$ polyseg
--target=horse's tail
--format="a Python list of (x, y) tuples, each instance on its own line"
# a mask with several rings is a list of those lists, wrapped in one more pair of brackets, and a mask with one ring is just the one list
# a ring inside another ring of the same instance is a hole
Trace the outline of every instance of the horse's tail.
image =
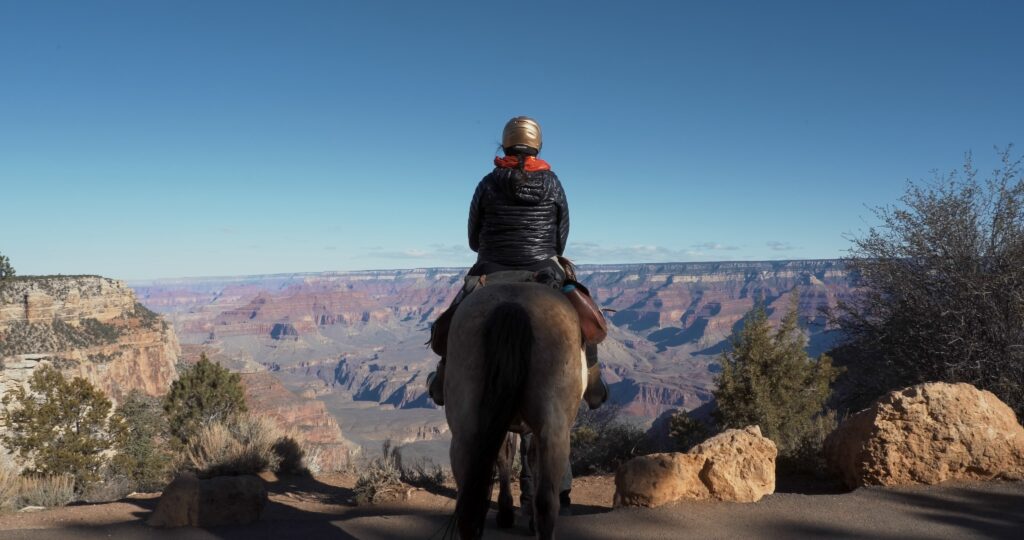
[(460, 490), (455, 511), (463, 537), (479, 537), (482, 533), (492, 487), (494, 463), (509, 426), (519, 406), (527, 378), (534, 338), (529, 314), (521, 305), (508, 302), (499, 305), (492, 311), (485, 325), (484, 341), (486, 372), (479, 415), (477, 438), (479, 442), (478, 451), (469, 453), (470, 464), (467, 468), (467, 476)]

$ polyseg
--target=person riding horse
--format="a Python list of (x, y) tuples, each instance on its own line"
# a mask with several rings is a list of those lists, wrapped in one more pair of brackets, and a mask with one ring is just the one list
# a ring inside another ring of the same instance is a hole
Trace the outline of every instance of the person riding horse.
[[(445, 355), (448, 325), (459, 303), (485, 280), (484, 276), (496, 272), (511, 270), (535, 271), (538, 280), (562, 287), (579, 313), (582, 324), (603, 324), (603, 318), (589, 297), (579, 294), (588, 292), (576, 280), (571, 264), (563, 256), (569, 232), (569, 211), (565, 193), (559, 180), (547, 162), (537, 157), (542, 147), (542, 136), (539, 124), (529, 117), (517, 116), (507, 122), (502, 133), (502, 147), (505, 155), (494, 159), (495, 168), (478, 183), (469, 209), (468, 234), (469, 247), (478, 254), (477, 261), (467, 274), (464, 286), (450, 306), (435, 322), (431, 329), (431, 346), (441, 357), (436, 371), (428, 376), (429, 395), (440, 406), (444, 406)], [(597, 359), (596, 342), (603, 338), (603, 334), (586, 345), (587, 364), (592, 373), (583, 398), (591, 409), (598, 408), (608, 397), (608, 387), (601, 377)]]

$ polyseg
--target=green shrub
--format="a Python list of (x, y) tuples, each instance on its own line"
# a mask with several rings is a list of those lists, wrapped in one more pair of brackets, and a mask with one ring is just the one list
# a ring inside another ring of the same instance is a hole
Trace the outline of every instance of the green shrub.
[(117, 408), (111, 422), (111, 430), (114, 435), (114, 448), (117, 452), (111, 462), (113, 471), (117, 474), (108, 475), (113, 482), (118, 477), (126, 478), (130, 491), (157, 491), (163, 488), (169, 480), (176, 456), (171, 446), (170, 430), (159, 399), (145, 394), (134, 389)]
[(173, 382), (163, 404), (172, 434), (181, 442), (187, 444), (202, 427), (218, 423), (230, 423), (241, 413), (246, 411), (243, 388), (238, 374), (232, 373), (218, 364), (210, 362), (203, 353), (197, 363), (179, 372), (179, 378)]
[(77, 488), (83, 490), (92, 482), (99, 478), (98, 473), (104, 463), (103, 453), (112, 447), (107, 418), (111, 408), (111, 402), (102, 392), (80, 376), (68, 381), (58, 369), (45, 365), (35, 370), (29, 382), (30, 392), (19, 386), (2, 399), (5, 409), (0, 415), (0, 421), (8, 431), (2, 438), (5, 445), (16, 453), (29, 472), (45, 476), (71, 475)]
[(880, 224), (852, 241), (851, 256), (845, 263), (857, 280), (857, 295), (841, 304), (838, 322), (849, 340), (835, 356), (850, 368), (842, 378), (842, 406), (856, 411), (888, 391), (928, 381), (965, 382), (992, 392), (1014, 409), (1019, 417), (1024, 416), (1024, 252), (1024, 178), (1021, 174), (1022, 159), (1011, 155), (1012, 146), (999, 153), (1001, 164), (982, 179), (967, 156), (962, 170), (936, 176), (930, 181), (909, 183), (898, 203), (874, 209)]
[(828, 356), (822, 354), (816, 361), (808, 357), (805, 350), (806, 338), (798, 326), (797, 295), (794, 291), (793, 300), (778, 329), (773, 332), (763, 305), (760, 301), (747, 316), (741, 330), (734, 336), (732, 350), (724, 353), (721, 359), (722, 371), (717, 380), (717, 387), (714, 393), (718, 409), (714, 414), (721, 428), (741, 428), (751, 425), (759, 425), (763, 434), (777, 445), (781, 462), (798, 459), (808, 451), (815, 451), (815, 444), (820, 450), (820, 441), (814, 442), (826, 417), (825, 404), (830, 394), (830, 385), (836, 378), (837, 372)]
[(596, 473), (611, 473), (616, 471), (621, 464), (638, 455), (642, 455), (649, 450), (649, 442), (644, 431), (638, 426), (620, 419), (621, 406), (607, 404), (596, 410), (580, 410), (570, 435), (570, 462), (574, 476)]
[(0, 280), (4, 280), (12, 278), (16, 275), (15, 269), (11, 265), (8, 257), (0, 254)]
[(692, 418), (686, 410), (680, 410), (671, 416), (669, 423), (669, 436), (674, 444), (676, 450), (684, 452), (707, 439), (711, 434), (711, 430), (703, 423)]

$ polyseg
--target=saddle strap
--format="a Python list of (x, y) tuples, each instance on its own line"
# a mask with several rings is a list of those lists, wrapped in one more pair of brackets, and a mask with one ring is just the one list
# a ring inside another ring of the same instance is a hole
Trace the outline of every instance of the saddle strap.
[(585, 345), (595, 345), (603, 341), (607, 336), (607, 323), (601, 310), (595, 303), (586, 287), (574, 280), (567, 280), (562, 291), (578, 313)]

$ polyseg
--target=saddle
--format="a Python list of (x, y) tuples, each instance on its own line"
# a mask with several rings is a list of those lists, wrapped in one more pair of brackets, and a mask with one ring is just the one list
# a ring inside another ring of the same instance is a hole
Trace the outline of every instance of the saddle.
[(607, 324), (603, 314), (590, 295), (589, 290), (575, 279), (574, 273), (568, 272), (565, 280), (560, 280), (549, 271), (511, 270), (504, 270), (480, 276), (466, 276), (463, 287), (451, 305), (436, 319), (431, 328), (430, 344), (432, 351), (442, 357), (447, 356), (447, 343), (451, 319), (459, 304), (466, 296), (478, 288), (489, 284), (535, 282), (558, 288), (566, 295), (567, 299), (579, 315), (583, 341), (585, 345), (595, 345), (604, 340), (607, 335)]

